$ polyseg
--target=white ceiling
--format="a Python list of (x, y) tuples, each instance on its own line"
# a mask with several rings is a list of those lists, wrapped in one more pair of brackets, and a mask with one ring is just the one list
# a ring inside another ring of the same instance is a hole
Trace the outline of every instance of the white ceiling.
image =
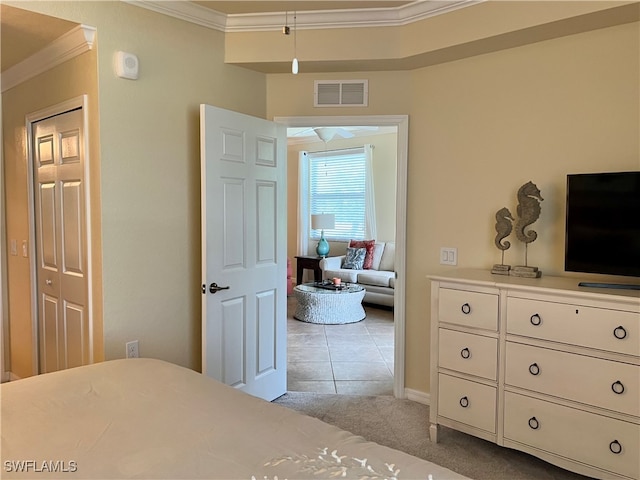
[(397, 133), (397, 127), (381, 126), (371, 127), (373, 126), (323, 126), (321, 127), (293, 127), (287, 128), (287, 136), (289, 140), (289, 144), (302, 143), (311, 143), (327, 141), (327, 144), (333, 140), (347, 139), (350, 138), (372, 136)]

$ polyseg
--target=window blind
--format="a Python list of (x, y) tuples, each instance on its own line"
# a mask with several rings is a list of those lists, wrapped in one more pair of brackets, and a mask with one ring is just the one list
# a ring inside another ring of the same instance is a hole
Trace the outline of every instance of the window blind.
[[(311, 214), (333, 213), (335, 217), (335, 228), (323, 231), (325, 238), (329, 240), (339, 240), (364, 239), (366, 226), (366, 160), (364, 147), (348, 149), (309, 153), (309, 172), (310, 210)], [(320, 231), (311, 230), (311, 238), (316, 239), (320, 238)]]

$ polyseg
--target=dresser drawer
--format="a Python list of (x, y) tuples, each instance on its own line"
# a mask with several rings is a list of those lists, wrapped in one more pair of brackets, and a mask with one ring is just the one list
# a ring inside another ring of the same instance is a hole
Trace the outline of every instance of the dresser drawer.
[(493, 338), (440, 328), (439, 333), (439, 367), (453, 370), (493, 380), (497, 379), (497, 361), (498, 357), (497, 338)]
[(615, 473), (637, 479), (640, 474), (640, 464), (637, 459), (640, 448), (640, 425), (625, 422), (509, 392), (505, 392), (505, 408), (504, 437), (508, 439), (579, 461)]
[(439, 302), (438, 313), (440, 322), (456, 324), (471, 327), (497, 331), (498, 325), (498, 295), (470, 291), (441, 288), (439, 291)]
[(596, 358), (516, 343), (506, 342), (506, 361), (505, 384), (523, 388), (635, 416), (640, 416), (640, 366)]
[(439, 374), (438, 403), (438, 415), (453, 420), (493, 433), (496, 433), (496, 388), (443, 374)]
[(554, 341), (568, 344), (577, 345), (626, 354), (640, 356), (640, 321), (638, 313), (633, 312), (607, 309), (510, 297), (507, 300), (507, 333)]

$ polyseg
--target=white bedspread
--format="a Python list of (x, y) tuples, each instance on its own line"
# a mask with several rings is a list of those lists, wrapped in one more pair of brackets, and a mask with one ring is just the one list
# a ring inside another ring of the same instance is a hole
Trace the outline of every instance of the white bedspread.
[(1, 478), (112, 479), (250, 479), (357, 478), (439, 479), (465, 478), (447, 469), (392, 449), (375, 444), (313, 418), (250, 396), (183, 367), (152, 359), (129, 359), (112, 361), (43, 375), (1, 385)]

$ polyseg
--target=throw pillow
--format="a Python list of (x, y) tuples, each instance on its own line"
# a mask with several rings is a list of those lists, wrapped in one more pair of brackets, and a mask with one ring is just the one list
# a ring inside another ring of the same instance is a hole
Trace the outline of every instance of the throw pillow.
[(395, 242), (387, 242), (384, 249), (380, 262), (379, 269), (385, 271), (395, 271)]
[(362, 270), (364, 262), (366, 252), (366, 248), (354, 248), (348, 247), (346, 253), (345, 260), (343, 266), (344, 269)]
[(365, 248), (366, 252), (364, 262), (363, 269), (371, 269), (373, 264), (373, 259), (375, 244), (375, 240), (362, 240), (364, 241), (351, 240), (349, 246), (355, 248)]

